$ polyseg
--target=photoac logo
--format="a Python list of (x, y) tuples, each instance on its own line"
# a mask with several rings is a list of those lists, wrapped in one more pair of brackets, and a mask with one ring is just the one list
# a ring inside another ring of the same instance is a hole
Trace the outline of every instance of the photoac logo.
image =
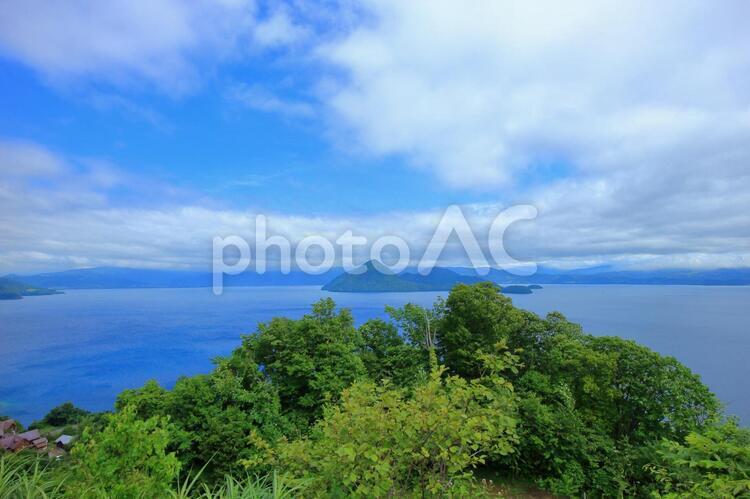
[[(417, 262), (417, 271), (422, 275), (429, 275), (444, 252), (451, 236), (455, 234), (471, 265), (479, 275), (487, 275), (492, 266), (481, 249), (480, 241), (460, 207), (452, 204), (444, 212), (418, 260), (413, 260), (411, 246), (404, 238), (396, 235), (387, 235), (376, 238), (370, 245), (366, 236), (356, 236), (352, 230), (347, 230), (333, 240), (319, 235), (307, 236), (294, 245), (284, 236), (268, 234), (266, 217), (262, 214), (256, 217), (255, 232), (252, 249), (247, 239), (237, 235), (213, 238), (212, 254), (213, 291), (217, 296), (223, 293), (224, 275), (239, 275), (252, 267), (258, 275), (267, 272), (268, 249), (275, 247), (279, 252), (279, 271), (283, 274), (290, 274), (293, 260), (300, 272), (315, 275), (328, 272), (338, 261), (345, 272), (354, 274), (365, 271), (362, 266), (354, 263), (354, 250), (357, 246), (369, 254), (369, 260), (381, 262), (382, 266), (376, 266), (377, 271), (397, 274), (405, 270), (413, 261)], [(505, 249), (504, 236), (508, 227), (517, 221), (535, 219), (539, 211), (532, 205), (515, 205), (504, 210), (493, 219), (486, 234), (486, 244), (495, 267), (515, 275), (532, 276), (537, 270), (536, 263), (515, 260)], [(389, 255), (396, 254), (395, 258), (384, 259), (385, 248), (390, 248)], [(236, 257), (228, 260), (226, 256), (227, 250), (233, 251)], [(314, 260), (309, 257), (311, 251), (320, 256)]]

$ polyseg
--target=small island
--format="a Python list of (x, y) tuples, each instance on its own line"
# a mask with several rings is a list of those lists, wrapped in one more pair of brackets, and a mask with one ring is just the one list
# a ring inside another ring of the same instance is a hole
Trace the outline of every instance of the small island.
[(62, 294), (62, 292), (57, 290), (46, 288), (34, 287), (10, 278), (4, 277), (0, 277), (0, 300), (18, 300), (24, 297), (35, 296)]
[(504, 294), (532, 294), (533, 292), (531, 286), (519, 285), (511, 285), (507, 286), (502, 286), (500, 291)]

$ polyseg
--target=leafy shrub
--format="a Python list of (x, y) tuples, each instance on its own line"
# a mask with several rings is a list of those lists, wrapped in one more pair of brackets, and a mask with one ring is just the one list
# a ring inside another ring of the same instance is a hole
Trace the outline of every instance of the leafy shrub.
[(455, 376), (441, 377), (444, 370), (440, 368), (432, 373), (427, 382), (414, 388), (413, 394), (408, 395), (401, 389), (366, 381), (356, 383), (343, 393), (341, 404), (329, 407), (308, 438), (284, 444), (280, 448), (280, 466), (295, 476), (309, 479), (311, 492), (319, 496), (353, 496), (378, 497), (406, 495), (413, 493), (434, 495), (449, 494), (460, 496), (467, 494), (475, 487), (471, 470), (491, 456), (511, 454), (515, 442), (513, 394), (511, 385), (495, 373), (471, 381)]
[(101, 432), (95, 434), (85, 431), (83, 441), (74, 447), (73, 452), (76, 461), (72, 479), (66, 489), (70, 494), (79, 497), (112, 497), (124, 499), (146, 497), (163, 497), (168, 494), (179, 471), (180, 464), (175, 455), (165, 451), (170, 439), (170, 428), (166, 418), (154, 417), (144, 420), (138, 419), (132, 407), (126, 407), (117, 413), (109, 417), (109, 422)]
[(684, 443), (664, 440), (658, 450), (658, 461), (648, 467), (655, 477), (658, 487), (654, 495), (658, 497), (669, 498), (691, 497), (698, 498), (725, 498), (750, 496), (750, 430), (738, 426), (736, 421), (731, 420), (722, 424), (712, 425), (699, 432), (690, 433), (685, 439)]

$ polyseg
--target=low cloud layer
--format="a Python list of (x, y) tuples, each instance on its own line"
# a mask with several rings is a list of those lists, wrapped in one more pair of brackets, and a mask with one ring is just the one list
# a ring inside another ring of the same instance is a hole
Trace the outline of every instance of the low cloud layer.
[[(266, 215), (269, 235), (283, 235), (295, 244), (308, 235), (321, 235), (333, 241), (349, 230), (371, 242), (384, 235), (397, 235), (409, 243), (414, 261), (420, 258), (446, 207), (420, 212), (397, 211), (353, 217), (342, 215), (315, 216), (250, 209), (217, 208), (218, 203), (130, 176), (105, 161), (66, 159), (40, 146), (0, 143), (0, 158), (15, 154), (16, 175), (5, 175), (0, 182), (0, 231), (4, 235), (0, 249), (0, 272), (28, 272), (107, 265), (207, 270), (211, 260), (211, 241), (216, 236), (240, 235), (253, 243), (256, 215)], [(642, 189), (632, 190), (632, 179), (626, 174), (609, 181), (562, 181), (514, 200), (535, 205), (540, 212), (536, 220), (515, 222), (506, 233), (505, 246), (513, 257), (554, 266), (579, 267), (612, 263), (623, 268), (666, 267), (733, 267), (750, 265), (750, 223), (746, 214), (750, 208), (750, 177), (746, 176), (729, 185), (722, 181), (695, 182), (686, 177), (678, 192), (664, 196), (665, 189), (655, 186), (679, 181), (654, 172), (643, 180)], [(487, 232), (492, 219), (511, 204), (481, 203), (461, 207), (489, 260)], [(457, 240), (453, 240), (439, 261), (444, 265), (468, 265), (467, 257)], [(116, 197), (128, 193), (157, 200), (149, 206), (118, 202)], [(39, 182), (39, 164), (59, 165)], [(725, 202), (737, 208), (737, 212), (728, 212)], [(354, 255), (366, 260), (367, 251)], [(634, 208), (621, 210), (626, 203)]]

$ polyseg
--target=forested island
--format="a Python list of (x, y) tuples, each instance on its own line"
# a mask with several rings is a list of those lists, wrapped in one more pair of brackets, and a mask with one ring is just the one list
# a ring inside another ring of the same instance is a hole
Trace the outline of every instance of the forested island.
[[(380, 262), (371, 260), (351, 272), (346, 272), (337, 276), (323, 286), (322, 290), (334, 292), (365, 293), (436, 291), (449, 291), (457, 284), (475, 284), (487, 280), (478, 276), (463, 275), (449, 269), (437, 267), (433, 268), (426, 276), (415, 272), (404, 272), (395, 274)], [(522, 285), (512, 285), (501, 288), (504, 294), (531, 294), (533, 289), (542, 289), (539, 285), (526, 286)]]
[(40, 287), (33, 286), (20, 282), (16, 280), (4, 277), (0, 277), (0, 300), (17, 300), (29, 296), (39, 296), (46, 295), (61, 294), (61, 291)]
[(722, 413), (721, 404), (695, 374), (676, 360), (622, 338), (590, 336), (557, 312), (542, 317), (518, 308), (492, 283), (456, 284), (445, 300), (439, 299), (431, 309), (412, 305), (387, 309), (390, 320), (371, 319), (358, 326), (348, 309), (337, 309), (332, 299), (322, 299), (301, 319), (279, 317), (257, 326), (230, 356), (216, 359), (212, 373), (180, 378), (170, 390), (154, 382), (120, 393), (113, 413), (89, 414), (70, 405), (58, 408), (32, 426), (35, 443), (65, 433), (73, 443), (69, 453), (58, 450), (55, 460), (36, 450), (0, 454), (0, 486), (8, 497), (483, 497), (509, 494), (515, 483), (531, 483), (556, 495), (599, 497), (746, 497), (750, 492), (750, 432)]

